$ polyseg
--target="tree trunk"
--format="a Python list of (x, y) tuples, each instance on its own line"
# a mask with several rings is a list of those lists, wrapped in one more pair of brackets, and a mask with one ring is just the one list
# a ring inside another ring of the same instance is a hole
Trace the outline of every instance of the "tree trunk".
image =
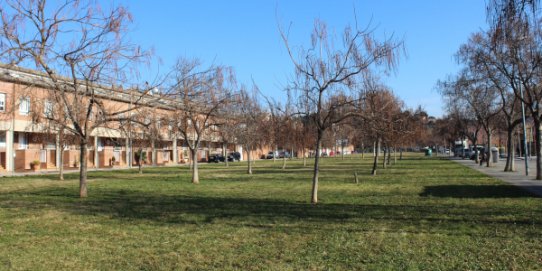
[(384, 146), (383, 150), (384, 150), (382, 162), (382, 168), (385, 169), (387, 168), (387, 153), (388, 155), (387, 150), (388, 152), (387, 146)]
[(540, 125), (540, 119), (536, 117), (533, 117), (534, 121), (535, 129), (535, 134), (536, 138), (535, 142), (536, 158), (536, 180), (542, 180), (542, 150), (541, 146), (542, 146), (541, 142), (542, 136), (542, 131)]
[(275, 164), (276, 160), (276, 155), (278, 152), (278, 147), (276, 144), (273, 152), (273, 161)]
[[(375, 157), (377, 152), (377, 142), (373, 142), (373, 157)], [(379, 150), (378, 151), (379, 153)]]
[[(374, 160), (373, 165), (372, 174), (374, 177), (377, 173), (378, 161), (378, 156), (379, 152), (377, 151), (375, 152), (374, 153)], [(380, 146), (380, 141), (378, 138), (377, 140), (374, 144), (374, 151), (377, 147), (379, 150)]]
[(396, 147), (393, 148), (394, 152), (394, 164), (398, 163), (397, 162), (397, 151)]
[(515, 167), (514, 158), (515, 154), (514, 137), (513, 133), (514, 129), (512, 128), (508, 128), (507, 133), (507, 156), (506, 163), (504, 171), (507, 172), (511, 172), (515, 171)]
[(304, 146), (302, 151), (303, 159), (303, 167), (306, 167), (307, 165), (307, 161), (305, 148)]
[(479, 154), (477, 146), (477, 133), (475, 136), (475, 140), (473, 140), (473, 149), (475, 153), (475, 163), (478, 164), (479, 162)]
[(139, 174), (143, 174), (142, 165), (142, 155), (143, 151), (144, 150), (140, 149), (138, 151), (138, 157), (139, 155), (138, 162), (138, 170)]
[(400, 155), (399, 160), (403, 160), (403, 147), (401, 147), (400, 150)]
[(195, 184), (199, 184), (199, 176), (198, 165), (197, 154), (197, 150), (195, 149), (190, 149), (192, 156), (192, 183)]
[(361, 146), (361, 157), (363, 161), (364, 159), (364, 144), (362, 141)]
[(60, 144), (60, 150), (56, 150), (60, 152), (59, 158), (59, 166), (58, 164), (59, 172), (59, 180), (64, 180), (64, 158), (63, 156), (64, 148), (62, 144)]
[(358, 184), (359, 182), (359, 180), (358, 175), (356, 170), (354, 173), (355, 183)]
[(286, 161), (287, 157), (286, 159), (286, 153), (283, 157), (283, 161), (282, 170), (285, 170), (286, 168)]
[(491, 129), (489, 129), (485, 132), (487, 133), (487, 141), (488, 139), (487, 148), (487, 157), (486, 166), (489, 167), (491, 166), (492, 157), (491, 144), (491, 138), (492, 132), (491, 134)]
[(252, 170), (251, 152), (251, 151), (250, 147), (247, 146), (245, 149), (246, 149), (247, 155), (248, 166), (247, 170), (247, 174), (251, 175), (253, 173)]
[(59, 152), (59, 158), (60, 158), (58, 162), (59, 162), (58, 169), (59, 167), (59, 180), (64, 180), (64, 170), (63, 166), (64, 162), (63, 155), (64, 148), (63, 144), (64, 138), (63, 129), (61, 129), (58, 134), (57, 152)]
[(388, 150), (387, 164), (389, 167), (392, 163), (391, 162), (391, 152), (392, 148), (390, 147), (387, 148)]
[[(153, 138), (151, 141), (151, 153), (152, 165), (155, 166), (156, 166), (156, 143)], [(149, 158), (148, 156), (147, 158)]]
[(223, 143), (223, 154), (226, 168), (227, 167), (229, 167), (228, 155), (227, 148), (227, 143)]
[(80, 178), (79, 182), (80, 186), (80, 198), (86, 198), (87, 196), (87, 152), (88, 152), (86, 139), (82, 139), (80, 143)]
[(317, 134), (316, 150), (313, 174), (312, 184), (311, 199), (311, 203), (313, 204), (317, 204), (318, 200), (318, 187), (319, 167), (320, 153), (323, 131), (319, 130)]

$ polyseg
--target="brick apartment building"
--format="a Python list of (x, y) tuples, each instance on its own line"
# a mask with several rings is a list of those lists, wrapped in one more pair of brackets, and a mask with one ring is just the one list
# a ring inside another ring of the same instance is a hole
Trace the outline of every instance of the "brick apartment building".
[[(46, 98), (47, 78), (39, 73), (34, 71), (0, 65), (0, 174), (30, 171), (34, 166), (41, 170), (58, 170), (61, 159), (65, 169), (76, 169), (79, 165), (79, 146), (76, 142), (68, 143), (69, 139), (60, 143), (58, 134), (48, 129), (44, 119), (37, 118), (41, 113), (46, 114), (48, 109)], [(136, 152), (140, 149), (147, 154), (146, 164), (165, 165), (181, 164), (190, 162), (189, 150), (184, 144), (182, 139), (176, 138), (166, 123), (160, 127), (160, 139), (152, 142), (148, 139), (136, 137), (142, 133), (135, 128), (131, 130), (119, 129), (118, 125), (130, 125), (125, 123), (112, 125), (95, 129), (91, 134), (92, 138), (87, 157), (89, 168), (131, 167), (137, 165), (136, 158)], [(234, 144), (223, 145), (218, 137), (211, 135), (204, 139), (198, 152), (199, 161), (205, 161), (210, 154), (224, 154), (235, 151), (242, 153), (242, 148)], [(131, 107), (134, 95), (142, 95), (133, 91), (114, 90), (101, 88), (103, 98), (109, 106), (114, 106), (125, 109)], [(167, 115), (168, 111), (167, 107), (161, 106), (143, 106), (145, 110), (137, 110), (146, 114)], [(252, 157), (259, 157), (264, 151), (260, 150)], [(157, 97), (142, 98), (143, 103)]]

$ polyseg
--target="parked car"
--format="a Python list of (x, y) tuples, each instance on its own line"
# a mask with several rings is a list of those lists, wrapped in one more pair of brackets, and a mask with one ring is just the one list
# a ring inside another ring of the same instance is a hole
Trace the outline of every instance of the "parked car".
[(278, 158), (291, 158), (291, 154), (287, 151), (281, 151), (280, 153), (279, 151)]
[(466, 158), (470, 158), (472, 154), (472, 150), (467, 148), (466, 148), (462, 151), (461, 155), (463, 159)]
[(215, 162), (213, 163), (224, 162), (225, 160), (225, 159), (223, 155), (219, 154), (213, 154), (211, 155), (210, 155), (207, 162), (210, 163)]
[(485, 148), (483, 146), (479, 146), (477, 147), (473, 150), (471, 152), (470, 159), (473, 160), (476, 158), (476, 154), (478, 154), (480, 158), (481, 154), (482, 154), (486, 153)]
[(266, 159), (272, 159), (276, 157), (278, 157), (278, 156), (275, 152), (271, 151), (266, 155)]
[(240, 158), (241, 156), (239, 152), (231, 152), (228, 156), (227, 158), (229, 162), (238, 161), (240, 161)]

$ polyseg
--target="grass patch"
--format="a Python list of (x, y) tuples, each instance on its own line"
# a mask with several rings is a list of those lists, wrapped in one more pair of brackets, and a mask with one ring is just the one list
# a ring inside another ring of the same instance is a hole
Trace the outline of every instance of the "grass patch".
[[(201, 185), (192, 185), (187, 167), (145, 169), (145, 174), (139, 175), (136, 171), (90, 172), (89, 198), (78, 199), (77, 175), (67, 175), (65, 181), (56, 181), (53, 176), (0, 179), (0, 269), (35, 270), (95, 269), (100, 270), (169, 270), (173, 269), (272, 270), (326, 269), (341, 270), (365, 269), (500, 270), (538, 270), (542, 264), (542, 199), (447, 160), (427, 159), (412, 155), (375, 176), (370, 176), (371, 159), (323, 158), (318, 206), (310, 206), (311, 168), (302, 166), (302, 161), (288, 161), (287, 170), (282, 170), (282, 161), (257, 161), (252, 176), (246, 175), (246, 163), (232, 163), (228, 169), (223, 164), (203, 165), (200, 173)], [(354, 184), (353, 172), (358, 171), (361, 183)]]

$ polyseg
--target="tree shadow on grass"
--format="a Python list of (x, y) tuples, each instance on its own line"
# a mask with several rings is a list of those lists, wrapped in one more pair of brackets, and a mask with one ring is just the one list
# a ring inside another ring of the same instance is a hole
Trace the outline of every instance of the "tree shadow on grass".
[(537, 196), (515, 186), (509, 185), (437, 185), (435, 186), (426, 186), (420, 196), (427, 197), (429, 196), (436, 197), (466, 198), (522, 198), (531, 197), (536, 198)]
[[(355, 204), (325, 203), (325, 199), (317, 207), (307, 203), (276, 199), (196, 195), (192, 196), (125, 189), (97, 188), (93, 190), (90, 197), (85, 199), (76, 199), (76, 188), (48, 188), (24, 192), (0, 194), (0, 208), (14, 208), (30, 215), (40, 212), (44, 209), (52, 209), (83, 216), (105, 216), (104, 221), (111, 219), (133, 223), (149, 223), (171, 225), (194, 225), (217, 224), (257, 227), (268, 225), (292, 227), (288, 230), (305, 229), (320, 230), (326, 227), (334, 227), (345, 224), (360, 230), (369, 230), (376, 225), (384, 225), (389, 230), (418, 229), (422, 232), (430, 231), (454, 234), (452, 229), (464, 224), (481, 225), (529, 225), (542, 223), (541, 216), (532, 216), (533, 209), (525, 208), (515, 208), (503, 206), (491, 206), (491, 208), (474, 208), (467, 204), (461, 206), (446, 204), (415, 205), (405, 204)], [(506, 220), (501, 218), (507, 216)]]

